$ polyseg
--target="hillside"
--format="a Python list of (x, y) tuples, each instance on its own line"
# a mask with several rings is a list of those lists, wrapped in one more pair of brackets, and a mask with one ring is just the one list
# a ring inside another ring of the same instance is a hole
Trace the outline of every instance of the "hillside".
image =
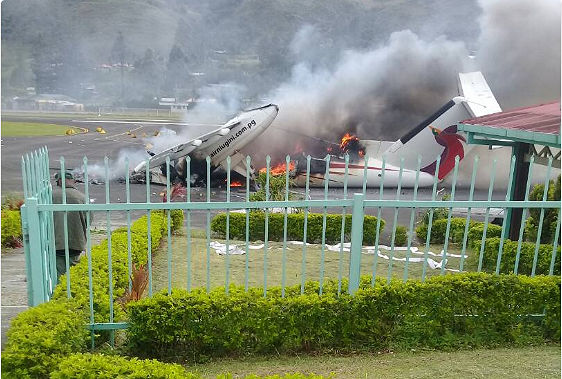
[[(85, 101), (114, 104), (119, 99), (121, 73), (125, 78), (123, 103), (147, 104), (155, 96), (188, 96), (202, 84), (217, 82), (238, 82), (249, 88), (250, 95), (262, 93), (286, 78), (291, 68), (299, 58), (292, 55), (291, 44), (297, 32), (309, 24), (323, 37), (321, 64), (328, 64), (346, 49), (360, 49), (383, 43), (394, 30), (410, 29), (424, 38), (433, 39), (440, 35), (474, 45), (478, 34), (477, 18), (480, 11), (475, 1), (442, 2), (438, 1), (371, 0), (217, 0), (208, 2), (172, 0), (109, 0), (87, 1), (55, 0), (4, 0), (2, 4), (2, 73), (3, 97), (24, 93), (25, 87), (35, 87), (37, 92), (65, 93)], [(189, 72), (205, 73), (203, 79), (190, 77)], [(122, 63), (127, 65), (126, 69), (114, 68)], [(246, 65), (244, 56), (252, 57)]]

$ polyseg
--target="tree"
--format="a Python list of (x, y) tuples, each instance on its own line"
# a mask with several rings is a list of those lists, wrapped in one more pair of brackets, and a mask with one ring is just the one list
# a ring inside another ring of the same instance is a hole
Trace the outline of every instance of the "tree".
[(43, 35), (39, 35), (36, 41), (33, 45), (32, 54), (32, 70), (35, 76), (35, 85), (37, 93), (54, 93), (58, 92), (58, 85), (57, 68), (62, 64), (59, 50), (51, 45), (47, 44)]
[(189, 75), (187, 58), (183, 51), (178, 45), (174, 45), (171, 50), (169, 56), (166, 73), (165, 85), (165, 89), (172, 92), (177, 93), (178, 88), (182, 88), (186, 84), (188, 76)]
[(160, 89), (163, 73), (163, 61), (152, 49), (148, 48), (145, 51), (143, 56), (135, 61), (134, 68), (132, 72), (133, 80), (131, 84), (134, 88), (132, 92), (134, 95), (134, 104), (142, 107), (149, 106), (147, 107), (154, 106), (154, 98), (160, 97)]
[(111, 50), (111, 63), (115, 63), (119, 64), (120, 72), (120, 101), (122, 104), (124, 97), (124, 68), (126, 61), (127, 49), (124, 37), (121, 31), (119, 31)]

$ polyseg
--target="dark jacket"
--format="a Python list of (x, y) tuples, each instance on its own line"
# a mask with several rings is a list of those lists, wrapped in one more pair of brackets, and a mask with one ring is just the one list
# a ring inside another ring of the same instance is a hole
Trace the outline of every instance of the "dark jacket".
[[(68, 231), (68, 245), (71, 250), (86, 251), (87, 235), (86, 212), (82, 211), (72, 211), (68, 213), (67, 225)], [(54, 212), (54, 223), (55, 245), (55, 250), (65, 250), (64, 229), (64, 218), (65, 212)], [(85, 196), (75, 188), (66, 186), (66, 204), (81, 204), (85, 203)], [(58, 204), (62, 204), (62, 189), (58, 187), (53, 190), (53, 203)], [(90, 213), (90, 224), (93, 220), (93, 215)]]

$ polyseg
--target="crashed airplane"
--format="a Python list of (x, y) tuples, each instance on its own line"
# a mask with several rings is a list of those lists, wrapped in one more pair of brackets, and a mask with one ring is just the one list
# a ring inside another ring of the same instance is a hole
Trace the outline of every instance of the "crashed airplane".
[[(482, 74), (478, 71), (458, 74), (458, 94), (435, 112), (396, 141), (361, 140), (348, 134), (342, 138), (337, 155), (329, 148), (330, 160), (327, 174), (325, 157), (311, 157), (309, 184), (313, 187), (323, 186), (327, 178), (331, 187), (343, 187), (345, 178), (345, 153), (349, 156), (347, 183), (348, 187), (362, 187), (365, 175), (368, 187), (378, 187), (383, 176), (383, 156), (384, 160), (384, 185), (390, 187), (396, 187), (400, 181), (403, 188), (413, 188), (418, 177), (418, 187), (429, 187), (433, 185), (436, 166), (436, 157), (441, 156), (437, 180), (442, 181), (453, 171), (456, 155), (462, 161), (474, 146), (466, 144), (465, 135), (458, 132), (456, 124), (460, 121), (502, 111)], [(148, 161), (151, 181), (155, 183), (166, 184), (166, 157), (170, 157), (170, 180), (185, 183), (187, 174), (185, 157), (190, 156), (190, 182), (204, 184), (206, 176), (206, 156), (210, 157), (211, 173), (218, 169), (227, 170), (226, 157), (231, 155), (231, 170), (246, 177), (246, 159), (239, 151), (266, 130), (274, 122), (279, 110), (278, 105), (271, 104), (246, 111), (211, 132), (151, 156)], [(307, 174), (307, 161), (304, 153), (289, 163), (290, 175), (297, 186), (305, 186)], [(135, 167), (132, 177), (138, 181), (144, 181), (146, 177), (146, 162), (142, 162)], [(283, 162), (271, 171), (273, 175), (284, 173), (285, 167)], [(255, 178), (254, 168), (250, 166), (249, 171), (253, 183)], [(421, 159), (418, 172), (418, 155)]]
[[(274, 104), (263, 106), (245, 111), (218, 128), (208, 133), (180, 144), (151, 156), (148, 161), (148, 169), (152, 171), (149, 180), (165, 184), (167, 171), (165, 159), (170, 158), (170, 180), (185, 182), (187, 178), (186, 157), (190, 157), (190, 181), (194, 183), (201, 182), (205, 179), (207, 167), (206, 157), (210, 157), (211, 172), (219, 168), (227, 170), (226, 157), (231, 156), (231, 169), (241, 175), (246, 176), (246, 157), (238, 151), (265, 131), (275, 119), (280, 108)], [(146, 177), (146, 162), (142, 161), (134, 168), (132, 178), (138, 181), (143, 181)], [(254, 177), (254, 168), (249, 167), (250, 174)], [(159, 168), (161, 173), (155, 171)]]

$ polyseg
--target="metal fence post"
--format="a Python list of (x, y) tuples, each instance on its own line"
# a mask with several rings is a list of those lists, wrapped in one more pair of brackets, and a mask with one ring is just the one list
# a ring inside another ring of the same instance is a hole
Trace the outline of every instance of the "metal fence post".
[(36, 306), (48, 300), (48, 293), (44, 266), (42, 250), (40, 227), (40, 221), (38, 209), (38, 202), (36, 198), (27, 198), (25, 207), (21, 207), (26, 211), (22, 221), (26, 220), (27, 228), (27, 234), (24, 238), (26, 256), (26, 271), (28, 284), (28, 306)]
[(354, 294), (359, 287), (360, 279), (360, 275), (361, 253), (363, 238), (364, 208), (364, 201), (365, 195), (361, 193), (355, 193), (353, 199), (352, 216), (350, 260), (348, 294)]
[(27, 208), (25, 204), (20, 208), (21, 219), (22, 233), (22, 238), (24, 250), (26, 273), (27, 292), (28, 300), (28, 305), (31, 305), (33, 297), (33, 288), (32, 286), (33, 280), (31, 273), (31, 263), (29, 243), (29, 231), (27, 219)]

